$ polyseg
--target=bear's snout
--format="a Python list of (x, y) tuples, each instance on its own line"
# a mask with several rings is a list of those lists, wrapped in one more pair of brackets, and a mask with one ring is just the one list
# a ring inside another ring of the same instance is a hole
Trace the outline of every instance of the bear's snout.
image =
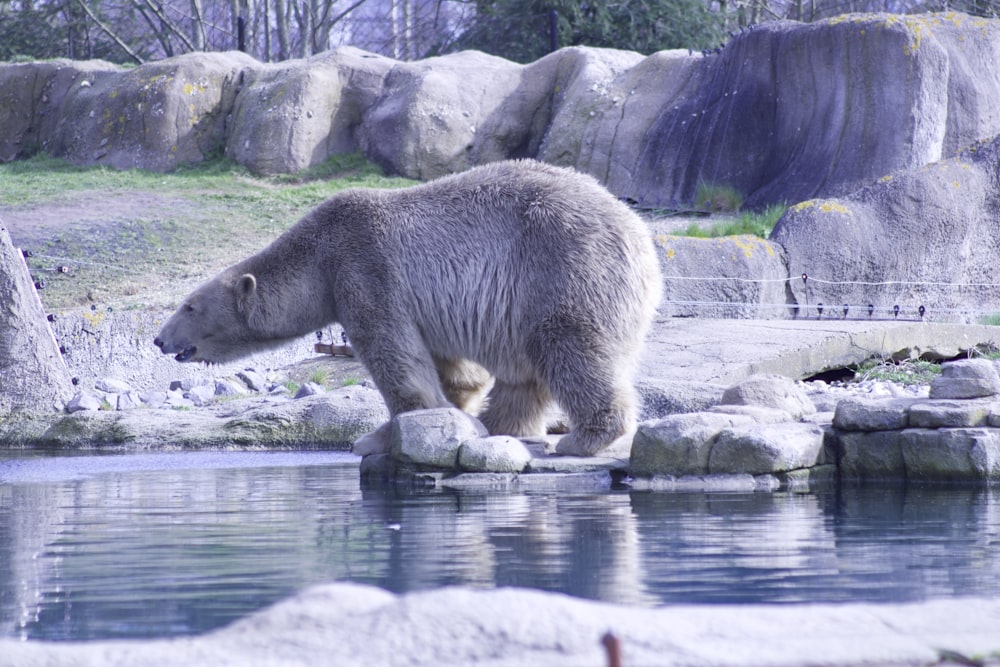
[(197, 351), (196, 346), (192, 345), (187, 346), (182, 349), (179, 346), (168, 343), (158, 336), (152, 341), (163, 353), (167, 354), (176, 352), (175, 360), (179, 362), (183, 362), (191, 360)]

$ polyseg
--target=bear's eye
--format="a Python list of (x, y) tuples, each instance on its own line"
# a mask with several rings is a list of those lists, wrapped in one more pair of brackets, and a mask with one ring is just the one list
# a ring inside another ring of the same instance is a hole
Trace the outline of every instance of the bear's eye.
[(188, 313), (194, 313), (195, 309), (192, 303), (188, 302), (188, 303), (184, 304), (184, 311)]

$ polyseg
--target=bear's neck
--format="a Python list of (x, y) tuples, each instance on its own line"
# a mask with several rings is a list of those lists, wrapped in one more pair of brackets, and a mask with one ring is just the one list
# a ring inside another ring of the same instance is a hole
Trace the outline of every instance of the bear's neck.
[(314, 332), (336, 321), (337, 315), (333, 292), (328, 286), (326, 272), (319, 270), (315, 249), (298, 245), (292, 249), (280, 244), (280, 239), (268, 248), (238, 265), (239, 274), (250, 273), (256, 278), (257, 286), (256, 303), (260, 308), (253, 308), (252, 326), (260, 336), (270, 338), (292, 338)]

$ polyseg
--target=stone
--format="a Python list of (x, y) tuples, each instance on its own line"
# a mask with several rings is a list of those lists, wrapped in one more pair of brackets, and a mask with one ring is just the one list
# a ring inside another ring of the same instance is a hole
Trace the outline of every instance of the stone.
[(302, 384), (296, 392), (294, 396), (295, 399), (322, 394), (327, 390), (321, 385), (314, 382), (307, 382)]
[(902, 480), (906, 478), (906, 469), (902, 452), (903, 431), (873, 431), (869, 432), (852, 432), (840, 433), (837, 438), (839, 454), (838, 458), (841, 476), (851, 479), (890, 480)]
[(968, 399), (992, 396), (1000, 394), (1000, 376), (994, 363), (986, 359), (979, 358), (954, 361), (942, 365), (941, 374), (930, 382), (930, 399)]
[(1000, 433), (996, 429), (980, 428), (950, 428), (946, 429), (909, 429), (901, 433), (901, 448), (906, 470), (907, 479), (931, 481), (1000, 481)]
[(114, 404), (116, 410), (121, 411), (136, 409), (142, 405), (142, 401), (137, 392), (132, 391), (128, 391), (117, 395), (117, 398)]
[(9, 233), (0, 219), (0, 302), (3, 306), (0, 310), (0, 416), (13, 412), (36, 413), (52, 413), (61, 410), (74, 393), (69, 371), (47, 321), (44, 309), (21, 251), (14, 246)]
[(268, 385), (266, 377), (260, 373), (252, 369), (247, 369), (237, 373), (236, 377), (243, 382), (248, 389), (254, 392), (261, 393), (266, 393)]
[[(970, 282), (990, 284), (1000, 282), (1000, 269), (992, 249), (1000, 243), (1000, 231), (995, 224), (998, 213), (994, 172), (1000, 149), (1000, 137), (964, 151), (959, 155), (923, 166), (914, 165), (907, 171), (887, 171), (882, 179), (843, 197), (804, 201), (791, 207), (777, 223), (769, 239), (785, 248), (790, 276), (804, 274), (822, 278), (823, 282), (789, 281), (790, 296), (797, 304), (872, 304), (875, 317), (930, 321), (945, 319), (972, 322), (983, 312), (998, 306), (994, 298), (979, 290), (955, 288)], [(938, 379), (932, 387), (932, 398), (969, 398), (997, 393), (996, 384), (975, 378)], [(919, 298), (913, 295), (913, 282), (924, 281)], [(942, 239), (942, 243), (927, 243), (928, 238)]]
[(185, 392), (184, 396), (196, 406), (201, 407), (211, 404), (215, 398), (215, 389), (214, 384), (204, 384), (196, 386)]
[(693, 382), (647, 378), (636, 382), (636, 388), (641, 404), (639, 421), (646, 421), (665, 417), (669, 415), (690, 413), (703, 411), (719, 403), (726, 386), (705, 382)]
[(241, 396), (249, 395), (249, 391), (243, 383), (235, 379), (227, 378), (215, 379), (214, 392), (216, 396), (224, 397)]
[(885, 431), (905, 428), (908, 424), (910, 408), (920, 400), (915, 398), (883, 398), (879, 399), (861, 398), (845, 398), (838, 403), (833, 417), (833, 426), (840, 431)]
[(480, 472), (515, 473), (522, 472), (531, 460), (531, 454), (521, 441), (516, 438), (502, 435), (471, 439), (461, 444), (458, 453), (458, 467), (467, 472)]
[(139, 397), (143, 405), (152, 408), (157, 408), (163, 406), (166, 402), (168, 393), (154, 390), (141, 393)]
[(95, 410), (100, 410), (102, 406), (102, 400), (92, 393), (88, 392), (78, 392), (66, 403), (66, 411), (72, 414), (80, 411)]
[(995, 399), (961, 400), (933, 400), (918, 401), (909, 408), (908, 426), (912, 428), (936, 428), (984, 426), (988, 424), (991, 416), (1000, 415), (1000, 401)]
[(198, 376), (194, 376), (178, 380), (174, 380), (169, 383), (169, 390), (179, 390), (183, 392), (189, 391), (196, 387), (203, 386), (214, 385), (214, 379), (208, 377)]
[(487, 437), (489, 433), (483, 424), (467, 413), (455, 408), (428, 409), (399, 414), (392, 420), (389, 437), (392, 457), (397, 462), (442, 469), (456, 469), (459, 449), (466, 441)]
[(132, 388), (128, 383), (111, 378), (101, 378), (95, 384), (95, 388), (100, 391), (113, 394), (123, 394), (133, 390)]
[(775, 309), (775, 304), (785, 304), (785, 283), (788, 275), (784, 251), (778, 244), (750, 235), (727, 236), (708, 239), (656, 233), (654, 239), (664, 279), (664, 293), (661, 309), (662, 314), (678, 317), (773, 319), (784, 317), (787, 312), (784, 308)]
[(168, 171), (182, 165), (198, 163), (220, 154), (225, 144), (232, 107), (241, 83), (242, 72), (259, 65), (251, 56), (235, 51), (226, 51), (207, 58), (202, 53), (190, 53), (171, 58), (147, 62), (141, 66), (87, 77), (88, 86), (77, 86), (58, 111), (61, 120), (45, 146), (48, 152), (79, 164), (101, 164), (118, 169), (142, 168), (157, 171)]
[(770, 374), (761, 374), (752, 376), (730, 387), (723, 393), (721, 405), (745, 405), (775, 408), (783, 410), (796, 419), (817, 411), (803, 389), (792, 380), (782, 375)]
[(662, 419), (641, 423), (634, 436), (629, 463), (629, 471), (632, 476), (649, 477), (659, 475), (703, 475), (709, 472), (709, 456), (716, 439), (724, 429), (737, 425), (750, 425), (754, 422), (749, 416), (706, 413), (693, 413), (669, 416)]
[[(782, 409), (755, 405), (718, 405), (710, 408), (708, 412), (716, 414), (741, 415), (748, 417), (756, 423), (763, 424), (772, 424), (792, 421), (793, 417), (790, 413)], [(803, 420), (812, 417), (813, 415), (802, 416)]]
[(733, 427), (722, 431), (711, 450), (709, 460), (709, 473), (714, 474), (746, 474), (757, 475), (781, 472), (814, 466), (819, 462), (823, 451), (824, 433), (822, 428), (815, 424), (791, 422), (790, 423)]

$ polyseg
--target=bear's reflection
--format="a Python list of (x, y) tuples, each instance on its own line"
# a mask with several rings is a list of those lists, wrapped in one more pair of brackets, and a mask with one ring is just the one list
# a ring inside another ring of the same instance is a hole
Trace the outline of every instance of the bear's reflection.
[(566, 592), (578, 596), (630, 604), (653, 604), (644, 591), (635, 523), (627, 494), (494, 494), (446, 492), (397, 498), (383, 492), (364, 492), (366, 509), (394, 528), (387, 579), (389, 588), (404, 591), (456, 584), (485, 587), (514, 586)]

